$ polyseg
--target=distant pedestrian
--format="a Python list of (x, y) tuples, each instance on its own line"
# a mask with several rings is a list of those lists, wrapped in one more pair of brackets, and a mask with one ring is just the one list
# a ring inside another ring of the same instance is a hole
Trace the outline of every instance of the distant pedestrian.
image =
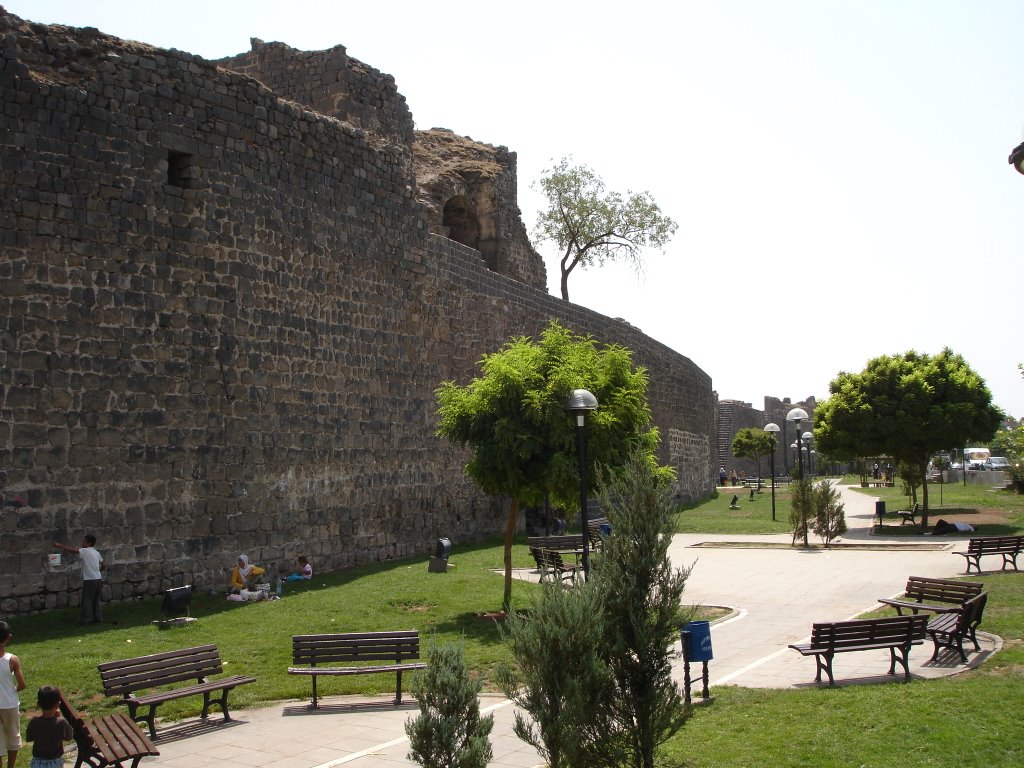
[(65, 552), (78, 554), (81, 560), (83, 581), (81, 601), (80, 624), (84, 625), (90, 623), (97, 624), (102, 622), (101, 596), (102, 590), (102, 572), (107, 566), (100, 553), (95, 549), (96, 539), (94, 535), (89, 534), (84, 536), (81, 546), (76, 547), (54, 542), (55, 547)]
[(8, 651), (7, 647), (12, 638), (12, 634), (6, 621), (0, 621), (0, 768), (3, 768), (3, 755), (6, 751), (8, 768), (13, 768), (19, 751), (22, 745), (20, 726), (20, 700), (17, 693), (27, 687), (19, 658)]
[(726, 485), (727, 474), (724, 466), (720, 468), (719, 475), (719, 483), (721, 487)]
[(64, 742), (74, 738), (72, 727), (60, 714), (60, 691), (52, 686), (45, 686), (39, 689), (37, 696), (37, 704), (41, 713), (29, 721), (26, 732), (27, 740), (33, 743), (32, 757), (29, 768), (62, 768), (63, 764)]

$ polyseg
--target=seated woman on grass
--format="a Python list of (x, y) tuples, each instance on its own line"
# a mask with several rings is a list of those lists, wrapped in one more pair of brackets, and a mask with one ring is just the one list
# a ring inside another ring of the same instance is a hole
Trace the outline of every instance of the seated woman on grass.
[(231, 586), (233, 590), (244, 590), (251, 589), (255, 582), (256, 578), (264, 574), (265, 570), (257, 566), (250, 564), (248, 556), (244, 554), (238, 556), (237, 565), (232, 568), (231, 575)]

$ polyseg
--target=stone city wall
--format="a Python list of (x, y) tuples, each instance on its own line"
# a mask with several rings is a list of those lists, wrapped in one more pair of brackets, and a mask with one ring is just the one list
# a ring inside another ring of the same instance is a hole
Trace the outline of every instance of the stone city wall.
[(263, 84), (186, 53), (160, 50), (84, 30), (30, 24), (0, 11), (0, 398), (0, 494), (26, 503), (0, 510), (0, 614), (21, 613), (77, 604), (80, 579), (73, 555), (56, 568), (46, 565), (53, 539), (77, 544), (84, 532), (94, 533), (108, 564), (105, 600), (155, 594), (179, 582), (220, 589), (239, 552), (264, 566), (290, 568), (301, 552), (321, 571), (428, 553), (439, 535), (460, 544), (500, 532), (507, 501), (483, 496), (461, 472), (467, 456), (436, 437), (435, 387), (445, 379), (467, 380), (480, 357), (514, 335), (537, 333), (552, 317), (579, 331), (628, 346), (651, 373), (651, 406), (663, 436), (662, 457), (679, 468), (683, 498), (708, 494), (713, 408), (711, 381), (694, 363), (623, 323), (568, 303), (487, 268), (478, 251), (429, 233), (406, 146), (370, 140), (365, 130), (281, 99)]

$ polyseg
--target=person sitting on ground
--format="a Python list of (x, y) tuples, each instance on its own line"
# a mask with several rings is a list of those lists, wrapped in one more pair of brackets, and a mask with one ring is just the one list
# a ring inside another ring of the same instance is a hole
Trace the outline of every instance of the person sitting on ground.
[(247, 554), (241, 554), (238, 558), (237, 565), (232, 568), (231, 575), (231, 587), (235, 590), (246, 590), (251, 589), (257, 577), (262, 575), (266, 572), (263, 568), (250, 564)]
[(297, 581), (307, 580), (311, 579), (313, 574), (312, 567), (305, 555), (298, 557), (299, 571), (293, 573), (286, 577), (286, 581), (292, 582)]

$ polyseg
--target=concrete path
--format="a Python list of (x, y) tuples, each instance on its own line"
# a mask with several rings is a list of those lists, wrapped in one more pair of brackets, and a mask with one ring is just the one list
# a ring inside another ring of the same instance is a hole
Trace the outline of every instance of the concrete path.
[[(872, 546), (872, 550), (846, 549), (741, 548), (726, 544), (743, 541), (774, 545), (790, 543), (790, 536), (748, 536), (676, 535), (669, 553), (675, 563), (693, 568), (685, 593), (686, 601), (732, 607), (734, 614), (711, 626), (714, 659), (709, 664), (710, 689), (726, 684), (753, 687), (812, 687), (816, 664), (786, 647), (807, 638), (813, 621), (842, 620), (878, 606), (877, 599), (900, 593), (909, 575), (944, 577), (964, 574), (964, 560), (950, 551), (965, 548), (966, 537), (880, 537), (872, 534), (874, 498), (843, 487), (842, 491), (850, 533), (841, 541)], [(415, 765), (405, 758), (409, 748), (403, 725), (419, 711), (414, 703), (395, 708), (387, 695), (378, 698), (334, 697), (316, 714), (297, 702), (235, 713), (233, 723), (221, 724), (215, 715), (208, 726), (198, 720), (162, 727), (157, 743), (162, 755), (144, 760), (144, 765), (189, 768), (227, 764), (274, 768), (361, 768)], [(491, 767), (532, 768), (542, 763), (536, 752), (512, 735), (515, 708), (499, 694), (482, 696), (481, 709), (496, 716), (491, 738), (494, 754)], [(841, 654), (833, 664), (838, 685), (888, 680), (889, 655), (887, 651)], [(931, 642), (911, 652), (911, 673), (916, 678), (937, 677), (961, 672), (967, 667), (947, 654), (930, 664)], [(999, 639), (981, 633), (982, 651), (969, 653), (969, 666), (976, 666), (998, 649)], [(691, 665), (695, 700), (700, 695), (700, 665)], [(682, 681), (682, 661), (678, 661), (676, 679)], [(537, 578), (533, 573), (523, 571), (522, 578)]]

